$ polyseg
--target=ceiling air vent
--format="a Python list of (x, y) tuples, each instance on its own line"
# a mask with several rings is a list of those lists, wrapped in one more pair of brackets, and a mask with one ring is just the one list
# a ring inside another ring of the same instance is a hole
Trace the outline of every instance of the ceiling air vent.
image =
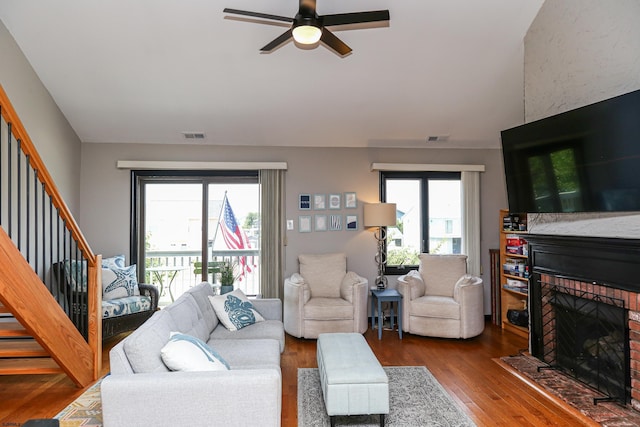
[(427, 143), (436, 142), (444, 142), (448, 141), (449, 137), (449, 135), (433, 135), (431, 136), (427, 136), (426, 141)]
[(204, 140), (205, 138), (205, 133), (203, 132), (182, 132), (184, 138), (188, 140)]

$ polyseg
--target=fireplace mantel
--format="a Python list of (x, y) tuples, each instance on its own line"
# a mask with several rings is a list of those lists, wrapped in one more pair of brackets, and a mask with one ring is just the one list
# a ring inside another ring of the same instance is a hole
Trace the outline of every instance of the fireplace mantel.
[(530, 234), (526, 237), (530, 245), (529, 252), (532, 272), (555, 274), (584, 281), (595, 282), (616, 288), (640, 293), (640, 239), (629, 239), (613, 238)]

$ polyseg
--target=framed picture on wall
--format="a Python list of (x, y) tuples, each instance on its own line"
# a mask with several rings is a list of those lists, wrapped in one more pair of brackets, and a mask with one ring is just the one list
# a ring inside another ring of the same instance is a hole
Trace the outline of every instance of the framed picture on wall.
[(339, 194), (330, 194), (329, 197), (329, 209), (332, 209), (337, 210), (341, 209), (341, 195)]
[(299, 216), (299, 232), (303, 233), (304, 232), (311, 232), (311, 216), (305, 215), (303, 216)]
[(357, 206), (357, 200), (356, 193), (354, 192), (345, 192), (344, 194), (345, 198), (344, 205), (345, 203), (345, 208), (356, 208)]
[(357, 230), (358, 228), (358, 223), (357, 219), (358, 219), (357, 215), (346, 215), (345, 220), (345, 229), (348, 230)]
[(324, 194), (314, 194), (313, 199), (313, 206), (314, 210), (325, 210), (326, 208), (326, 195)]
[(299, 197), (299, 210), (310, 210), (311, 208), (311, 198), (310, 194), (300, 194)]
[(329, 229), (333, 231), (338, 231), (342, 229), (342, 216), (340, 215), (330, 215), (329, 222)]
[(315, 231), (326, 231), (327, 229), (327, 216), (325, 215), (315, 215)]

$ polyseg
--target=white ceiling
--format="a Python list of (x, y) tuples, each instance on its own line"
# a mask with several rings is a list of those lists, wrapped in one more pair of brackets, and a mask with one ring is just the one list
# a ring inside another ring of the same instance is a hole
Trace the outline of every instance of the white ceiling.
[(291, 42), (267, 55), (258, 50), (287, 29), (280, 26), (251, 22), (222, 14), (225, 7), (294, 17), (299, 0), (1, 0), (0, 17), (83, 142), (152, 143), (184, 143), (182, 131), (205, 132), (204, 144), (226, 144), (268, 146), (426, 146), (427, 136), (449, 136), (448, 142), (431, 143), (441, 147), (499, 147), (499, 131), (523, 122), (523, 38), (544, 0), (317, 0), (317, 13), (324, 14), (390, 9), (389, 26), (341, 30), (334, 26), (333, 32), (353, 49), (353, 54), (342, 58), (323, 46), (304, 51)]

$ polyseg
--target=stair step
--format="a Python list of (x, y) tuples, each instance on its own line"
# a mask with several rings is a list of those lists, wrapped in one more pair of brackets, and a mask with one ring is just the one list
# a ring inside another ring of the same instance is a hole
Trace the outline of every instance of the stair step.
[(63, 373), (63, 371), (52, 358), (35, 358), (27, 359), (0, 359), (0, 375), (14, 375), (37, 374), (54, 374)]
[(15, 320), (11, 319), (6, 321), (0, 321), (0, 337), (18, 337), (31, 336), (22, 325)]
[(0, 342), (0, 358), (37, 357), (47, 357), (50, 355), (33, 339), (2, 339)]

